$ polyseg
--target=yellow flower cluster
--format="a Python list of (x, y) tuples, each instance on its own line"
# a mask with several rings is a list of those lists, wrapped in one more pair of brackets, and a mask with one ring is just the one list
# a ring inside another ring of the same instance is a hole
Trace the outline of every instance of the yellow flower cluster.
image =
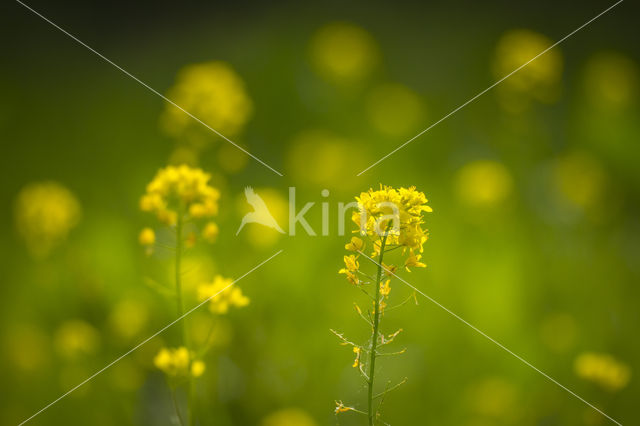
[(334, 22), (326, 25), (318, 30), (313, 39), (310, 47), (311, 59), (317, 70), (324, 78), (337, 82), (352, 82), (361, 80), (373, 72), (380, 61), (380, 54), (377, 44), (371, 35), (361, 27), (345, 22)]
[(166, 224), (174, 225), (180, 215), (188, 214), (192, 218), (202, 218), (214, 216), (218, 211), (218, 201), (220, 194), (217, 189), (209, 185), (210, 175), (197, 168), (182, 165), (180, 166), (169, 166), (159, 171), (151, 182), (147, 185), (146, 192), (140, 200), (140, 207), (142, 211), (155, 213), (160, 221)]
[(15, 217), (17, 230), (24, 240), (29, 250), (34, 256), (43, 257), (49, 254), (53, 248), (65, 240), (70, 230), (78, 224), (81, 214), (81, 206), (77, 199), (67, 188), (56, 182), (42, 182), (27, 185), (19, 192), (15, 204)]
[(360, 228), (361, 235), (368, 235), (374, 242), (374, 251), (378, 253), (382, 237), (388, 232), (387, 245), (401, 245), (413, 252), (414, 250), (423, 251), (423, 245), (428, 236), (426, 230), (422, 228), (423, 220), (423, 212), (432, 212), (431, 206), (426, 205), (427, 201), (425, 194), (419, 191), (414, 187), (395, 189), (389, 186), (381, 186), (379, 190), (371, 190), (361, 193), (357, 199), (359, 211), (353, 213), (352, 219)]
[(230, 307), (242, 307), (247, 306), (250, 302), (249, 298), (244, 296), (240, 288), (236, 286), (231, 286), (233, 279), (225, 278), (219, 275), (214, 278), (213, 283), (202, 284), (197, 288), (199, 301), (202, 301), (211, 298), (209, 306), (211, 312), (215, 314), (223, 314), (227, 313)]
[(193, 354), (189, 352), (187, 348), (182, 346), (174, 349), (168, 348), (162, 348), (153, 360), (155, 367), (162, 371), (168, 376), (172, 378), (182, 378), (190, 376), (195, 377), (201, 376), (205, 370), (205, 365), (203, 361), (194, 359)]
[[(501, 102), (505, 108), (513, 112), (517, 112), (527, 106), (529, 99), (533, 99), (546, 103), (554, 102), (559, 98), (560, 86), (563, 67), (563, 59), (559, 49), (552, 49), (528, 64), (503, 82), (497, 89)], [(545, 36), (530, 30), (520, 29), (509, 31), (502, 36), (497, 45), (493, 65), (493, 72), (496, 79), (500, 79), (512, 72), (538, 55), (551, 45), (552, 41)]]
[[(175, 85), (169, 89), (166, 96), (178, 105), (191, 113), (210, 126), (226, 136), (232, 136), (238, 134), (249, 119), (252, 113), (253, 105), (246, 91), (244, 82), (229, 64), (219, 61), (187, 65), (178, 73)], [(168, 104), (161, 119), (161, 124), (166, 133), (175, 137), (181, 137), (193, 130), (195, 126), (201, 125), (175, 106)]]
[[(403, 247), (403, 253), (408, 253), (404, 263), (405, 268), (410, 271), (409, 267), (427, 267), (420, 260), (422, 256), (416, 252), (421, 253), (428, 236), (427, 230), (423, 228), (424, 221), (423, 212), (432, 212), (432, 208), (428, 206), (426, 196), (414, 187), (395, 189), (391, 187), (381, 185), (379, 190), (370, 190), (362, 193), (356, 199), (358, 203), (358, 211), (353, 213), (352, 219), (359, 227), (360, 236), (366, 236), (373, 245), (373, 255), (379, 255), (382, 242), (386, 235), (386, 246), (392, 248)], [(348, 281), (355, 285), (360, 283), (358, 276), (359, 268), (358, 255), (349, 255), (344, 257), (345, 268), (340, 269), (338, 273), (345, 274)], [(365, 243), (360, 237), (352, 237), (349, 243), (344, 246), (346, 250), (360, 252), (365, 249)], [(390, 275), (397, 269), (395, 265), (385, 265), (385, 274)]]
[(574, 366), (577, 375), (582, 378), (596, 383), (609, 391), (615, 391), (624, 388), (630, 380), (631, 372), (628, 366), (618, 361), (610, 355), (597, 353), (586, 352), (580, 355), (576, 360)]

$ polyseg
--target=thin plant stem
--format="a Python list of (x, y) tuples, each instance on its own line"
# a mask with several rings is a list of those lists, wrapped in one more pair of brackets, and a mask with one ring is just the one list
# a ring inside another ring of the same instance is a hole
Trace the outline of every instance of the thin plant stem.
[(378, 261), (376, 285), (375, 291), (373, 329), (371, 345), (369, 369), (368, 392), (368, 412), (369, 426), (374, 426), (376, 415), (373, 406), (374, 399), (373, 395), (374, 387), (374, 380), (376, 356), (377, 346), (379, 333), (380, 313), (380, 285), (382, 277), (382, 269), (383, 259), (388, 232), (388, 227), (382, 239)]
[[(177, 312), (179, 318), (183, 316), (184, 308), (183, 304), (182, 283), (182, 272), (181, 265), (183, 249), (183, 242), (182, 237), (184, 221), (182, 214), (179, 212), (176, 224), (176, 236), (175, 259), (175, 272), (176, 294)], [(189, 425), (195, 425), (195, 414), (193, 404), (194, 384), (190, 373), (187, 385), (187, 416)], [(187, 329), (187, 323), (184, 319), (182, 322), (181, 344), (185, 346), (190, 353), (190, 348)]]
[(180, 424), (180, 426), (185, 426), (179, 407), (179, 405), (176, 396), (175, 390), (172, 388), (170, 391), (176, 414)]

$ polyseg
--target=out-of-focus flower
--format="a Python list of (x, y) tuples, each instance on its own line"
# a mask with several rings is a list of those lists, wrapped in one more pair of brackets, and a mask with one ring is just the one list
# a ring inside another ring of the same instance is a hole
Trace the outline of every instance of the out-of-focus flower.
[(352, 367), (357, 368), (360, 363), (360, 359), (361, 353), (362, 351), (360, 347), (356, 346), (353, 347), (353, 352), (355, 353), (355, 357)]
[(590, 103), (597, 108), (618, 110), (628, 107), (636, 100), (640, 84), (637, 64), (627, 57), (617, 52), (600, 52), (590, 59), (586, 66), (584, 76), (584, 88), (586, 96)]
[(74, 359), (80, 356), (92, 354), (96, 352), (100, 345), (100, 336), (97, 330), (90, 324), (83, 320), (78, 319), (67, 321), (61, 324), (56, 331), (54, 337), (54, 346), (60, 356), (69, 359)]
[[(270, 215), (276, 222), (280, 226), (285, 226), (288, 219), (288, 214), (289, 204), (279, 191), (273, 188), (256, 188), (255, 193), (259, 195), (269, 210), (256, 210), (254, 214), (254, 218), (257, 223), (263, 222), (268, 223), (272, 219), (266, 215)], [(254, 225), (248, 224), (242, 231), (245, 235), (247, 242), (253, 246), (260, 248), (269, 247), (278, 242), (282, 235), (278, 230), (260, 225)], [(242, 194), (237, 196), (237, 207), (238, 213), (242, 216), (252, 211), (252, 207), (247, 203), (246, 195)], [(265, 217), (261, 220), (263, 214)]]
[(81, 206), (77, 199), (67, 188), (56, 182), (41, 182), (27, 185), (19, 192), (15, 204), (15, 215), (16, 227), (19, 233), (24, 240), (30, 252), (37, 257), (45, 257), (58, 245), (66, 239), (70, 230), (78, 224), (81, 216)]
[(179, 216), (188, 216), (195, 219), (211, 217), (218, 213), (218, 201), (220, 194), (217, 189), (209, 185), (210, 175), (199, 169), (191, 168), (185, 165), (177, 166), (171, 166), (161, 169), (147, 186), (145, 195), (140, 199), (140, 207), (142, 211), (154, 213), (161, 222), (173, 226), (177, 221)]
[(419, 126), (424, 126), (425, 118), (425, 108), (422, 99), (414, 92), (406, 86), (399, 84), (384, 84), (373, 89), (367, 98), (366, 109), (367, 115), (374, 128), (385, 135), (398, 137), (405, 136), (418, 130)]
[(610, 355), (601, 353), (586, 352), (579, 355), (575, 361), (574, 366), (576, 374), (583, 379), (596, 383), (608, 391), (616, 391), (625, 387), (629, 382), (631, 375), (631, 370), (627, 365), (617, 360)]
[[(239, 133), (251, 116), (253, 109), (253, 104), (246, 91), (244, 82), (228, 63), (218, 61), (187, 65), (179, 71), (174, 85), (167, 91), (167, 97), (205, 123), (226, 136), (233, 136)], [(184, 112), (172, 105), (168, 104), (161, 118), (161, 126), (168, 135), (179, 138), (188, 137), (188, 133), (199, 132), (210, 132)]]
[(204, 372), (206, 367), (203, 361), (195, 359), (193, 355), (189, 352), (187, 348), (182, 346), (177, 348), (162, 348), (153, 360), (155, 367), (164, 372), (170, 378), (200, 377)]
[(362, 79), (371, 74), (380, 61), (380, 54), (376, 43), (372, 36), (364, 29), (356, 25), (344, 22), (334, 22), (326, 25), (319, 29), (313, 37), (310, 46), (311, 61), (320, 75), (328, 80), (340, 83), (351, 83)]
[(134, 298), (127, 298), (116, 303), (109, 317), (109, 323), (115, 334), (125, 339), (131, 339), (137, 336), (143, 330), (147, 323), (149, 318), (149, 310), (146, 304)]
[(147, 228), (143, 228), (139, 235), (139, 243), (144, 246), (152, 246), (154, 245), (156, 240), (155, 233), (151, 228), (145, 227)]
[(302, 410), (297, 408), (286, 408), (274, 412), (265, 417), (261, 422), (261, 426), (316, 426), (316, 423), (309, 414)]
[(224, 314), (228, 312), (229, 307), (243, 307), (248, 305), (250, 301), (248, 297), (244, 296), (240, 288), (235, 285), (231, 286), (234, 280), (227, 278), (217, 275), (211, 284), (203, 284), (198, 287), (198, 300), (203, 301), (210, 298), (209, 307), (211, 311), (216, 314)]
[(504, 165), (496, 161), (484, 160), (478, 160), (469, 163), (464, 166), (458, 171), (456, 179), (456, 191), (459, 199), (466, 204), (481, 207), (491, 206), (499, 203), (508, 197), (512, 190), (513, 182), (511, 175)]
[(38, 370), (47, 364), (50, 344), (45, 333), (38, 326), (30, 324), (18, 324), (9, 328), (3, 343), (4, 351), (8, 360), (16, 367), (25, 372), (33, 372)]
[[(521, 110), (528, 105), (529, 99), (533, 99), (547, 103), (556, 101), (559, 95), (561, 78), (563, 66), (562, 56), (558, 48), (554, 48), (532, 61), (505, 80), (496, 88), (503, 105), (509, 110), (514, 111)], [(502, 36), (497, 45), (493, 65), (493, 72), (496, 79), (501, 79), (532, 59), (549, 47), (553, 42), (543, 35), (530, 30), (521, 29), (509, 31)]]
[(503, 419), (508, 420), (515, 415), (518, 396), (517, 388), (511, 383), (499, 377), (489, 377), (471, 386), (467, 392), (467, 397), (469, 404), (477, 414), (494, 419)]
[(602, 167), (595, 158), (585, 153), (576, 152), (559, 159), (556, 163), (554, 169), (555, 182), (561, 195), (573, 204), (582, 208), (599, 205), (599, 203), (603, 197), (606, 184), (606, 176)]
[(205, 226), (202, 232), (202, 235), (205, 240), (210, 243), (214, 243), (216, 240), (219, 233), (219, 229), (218, 225), (214, 222), (208, 222)]
[(293, 179), (302, 184), (313, 185), (317, 187), (348, 191), (357, 185), (357, 181), (352, 178), (352, 170), (366, 167), (368, 160), (365, 148), (358, 142), (336, 135), (331, 132), (323, 130), (308, 130), (299, 134), (293, 139), (291, 148), (288, 155), (287, 164), (288, 170)]

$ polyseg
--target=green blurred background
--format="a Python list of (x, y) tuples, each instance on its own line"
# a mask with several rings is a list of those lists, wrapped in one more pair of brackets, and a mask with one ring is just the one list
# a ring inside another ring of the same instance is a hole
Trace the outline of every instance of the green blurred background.
[[(216, 347), (206, 356), (207, 371), (198, 381), (202, 425), (363, 425), (365, 419), (352, 412), (334, 416), (335, 400), (364, 409), (366, 389), (352, 364), (354, 355), (329, 332), (330, 327), (362, 341), (368, 330), (352, 309), (363, 296), (338, 274), (348, 236), (337, 236), (337, 204), (377, 185), (414, 186), (426, 193), (435, 212), (427, 216), (430, 235), (423, 254), (428, 267), (404, 275), (407, 280), (625, 425), (638, 421), (640, 346), (637, 339), (640, 264), (639, 67), (637, 5), (625, 2), (377, 166), (357, 177), (360, 171), (609, 6), (610, 2), (406, 2), (306, 3), (38, 2), (28, 4), (163, 94), (169, 96), (284, 174), (281, 178), (189, 119), (182, 120), (158, 97), (17, 3), (2, 4), (4, 60), (0, 72), (1, 187), (0, 381), (2, 385), (1, 424), (17, 424), (175, 318), (173, 303), (155, 289), (171, 277), (171, 254), (159, 248), (149, 257), (137, 241), (141, 227), (153, 225), (160, 241), (171, 244), (171, 234), (138, 209), (139, 198), (158, 169), (172, 162), (196, 165), (213, 175), (212, 182), (221, 190), (218, 241), (213, 245), (199, 244), (186, 254), (188, 290), (218, 274), (236, 278), (281, 248), (285, 252), (238, 283), (252, 304), (216, 319)], [(381, 361), (379, 381), (408, 379), (407, 384), (388, 396), (383, 411), (389, 424), (462, 425), (607, 425), (608, 420), (424, 298), (416, 306), (410, 304), (385, 315), (386, 331), (404, 328), (395, 345), (407, 353)], [(166, 425), (175, 421), (165, 378), (152, 365), (153, 356), (176, 332), (170, 329), (34, 419), (31, 424)], [(242, 189), (253, 185), (283, 226), (287, 223), (288, 186), (296, 186), (298, 205), (314, 200), (308, 221), (320, 233), (320, 202), (330, 202), (330, 236), (281, 236), (255, 224), (234, 235), (246, 208)], [(39, 203), (65, 223), (61, 232), (30, 223), (25, 211)], [(578, 359), (588, 353), (606, 354), (594, 377), (580, 371)], [(46, 196), (56, 191), (74, 212), (69, 218), (47, 203)], [(392, 297), (401, 300), (412, 292), (396, 281)], [(213, 99), (193, 97), (199, 86), (212, 89)], [(189, 317), (192, 325), (208, 312), (205, 308)]]

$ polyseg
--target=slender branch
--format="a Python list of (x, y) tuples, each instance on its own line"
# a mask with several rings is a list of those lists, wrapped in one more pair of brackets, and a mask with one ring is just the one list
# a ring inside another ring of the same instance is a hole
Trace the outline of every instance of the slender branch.
[[(375, 370), (376, 352), (378, 341), (380, 317), (380, 285), (382, 278), (382, 269), (383, 259), (388, 232), (386, 231), (381, 241), (380, 250), (378, 261), (376, 286), (375, 291), (373, 329), (371, 343), (371, 347), (369, 369), (368, 394), (368, 414), (369, 426), (374, 426), (375, 420), (377, 417), (377, 409), (374, 414), (373, 402), (374, 378)], [(386, 227), (388, 231), (390, 224)]]
[(171, 387), (170, 391), (173, 403), (176, 413), (178, 419), (180, 424), (180, 426), (185, 426), (185, 424), (180, 411), (179, 406), (174, 389), (172, 388)]

